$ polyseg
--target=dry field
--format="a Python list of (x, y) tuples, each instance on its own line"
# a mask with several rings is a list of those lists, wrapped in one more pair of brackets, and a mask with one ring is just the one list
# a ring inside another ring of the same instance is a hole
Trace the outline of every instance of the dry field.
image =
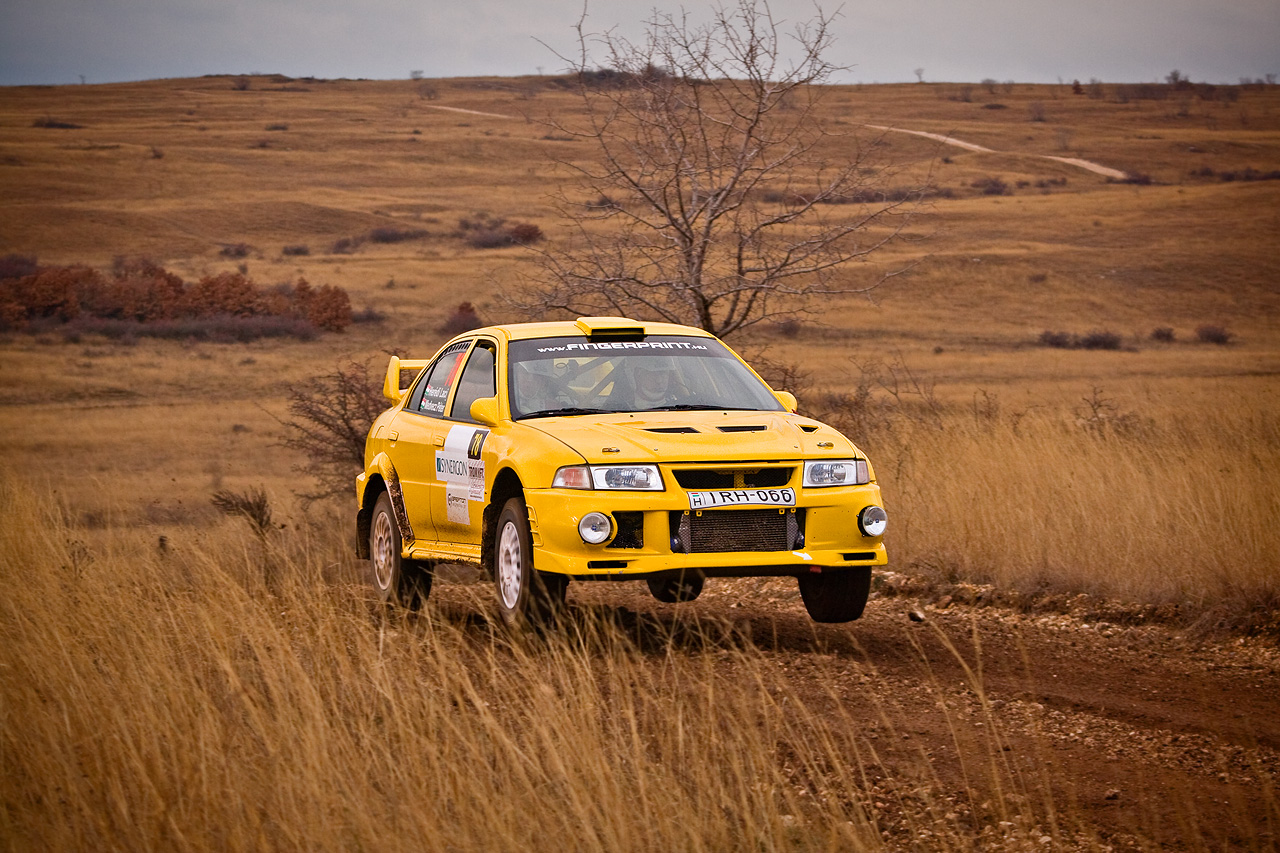
[[(483, 214), (538, 225), (553, 242), (567, 234), (549, 196), (588, 148), (549, 132), (541, 117), (574, 118), (575, 102), (550, 79), (377, 82), (210, 78), (101, 86), (0, 88), (0, 252), (105, 267), (117, 256), (148, 256), (187, 278), (242, 267), (256, 281), (339, 285), (386, 319), (313, 340), (227, 344), (8, 332), (0, 340), (4, 600), (0, 605), (0, 844), (7, 849), (532, 849), (555, 843), (572, 850), (1276, 848), (1280, 699), (1274, 639), (1280, 631), (1280, 180), (1252, 180), (1280, 170), (1280, 90), (1274, 87), (1145, 100), (1107, 86), (1100, 99), (1049, 86), (911, 85), (831, 88), (832, 155), (858, 148), (883, 161), (886, 187), (930, 177), (940, 190), (903, 242), (847, 276), (851, 285), (911, 263), (872, 298), (838, 298), (795, 326), (764, 328), (729, 343), (801, 370), (796, 388), (811, 409), (840, 422), (873, 458), (890, 509), (891, 564), (863, 621), (835, 629), (810, 627), (786, 583), (712, 582), (702, 600), (671, 610), (626, 587), (574, 584), (562, 633), (523, 643), (491, 629), (481, 583), (440, 584), (424, 615), (382, 615), (361, 594), (343, 506), (302, 506), (297, 460), (276, 445), (288, 388), (346, 361), (429, 355), (456, 304), (471, 300), (486, 320), (513, 320), (501, 297), (530, 261), (524, 249), (472, 249), (458, 236), (459, 220)], [(208, 503), (214, 489), (265, 487), (282, 527), (260, 541)], [(380, 228), (425, 230), (421, 239), (332, 253), (333, 244)], [(1118, 350), (1042, 347), (1042, 332), (1118, 335)], [(1084, 159), (1137, 177), (1125, 184), (1050, 157)], [(984, 153), (870, 125), (940, 134), (993, 149)], [(1231, 333), (1225, 346), (1197, 339), (1206, 325)]]

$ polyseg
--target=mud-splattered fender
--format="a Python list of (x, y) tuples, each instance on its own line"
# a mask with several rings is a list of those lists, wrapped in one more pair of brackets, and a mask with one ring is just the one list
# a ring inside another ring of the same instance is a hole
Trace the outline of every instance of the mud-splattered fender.
[(380, 492), (385, 489), (391, 502), (394, 516), (403, 542), (407, 545), (413, 541), (415, 537), (406, 512), (402, 489), (394, 466), (386, 453), (378, 453), (369, 463), (365, 472), (358, 477), (356, 485), (358, 506), (356, 551), (359, 558), (368, 559), (368, 537), (374, 505)]

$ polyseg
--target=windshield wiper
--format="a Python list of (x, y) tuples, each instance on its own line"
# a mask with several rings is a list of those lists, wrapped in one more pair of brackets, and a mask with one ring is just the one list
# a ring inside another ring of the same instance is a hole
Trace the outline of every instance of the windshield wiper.
[(519, 419), (524, 419), (536, 417), (549, 417), (594, 414), (603, 414), (616, 413), (610, 410), (595, 408), (569, 407), (562, 407), (562, 408), (542, 410), (537, 411), (520, 415)]
[(638, 411), (760, 411), (754, 408), (704, 404), (672, 404)]

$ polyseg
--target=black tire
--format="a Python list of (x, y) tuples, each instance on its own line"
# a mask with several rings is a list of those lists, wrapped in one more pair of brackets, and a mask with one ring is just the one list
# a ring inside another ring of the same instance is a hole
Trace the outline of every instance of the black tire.
[(505, 503), (494, 528), (493, 551), (493, 576), (497, 593), (499, 611), (504, 623), (512, 627), (552, 622), (563, 607), (568, 580), (564, 575), (538, 572), (533, 569), (533, 549), (525, 504), (522, 498), (512, 497)]
[(702, 593), (705, 577), (699, 572), (690, 572), (676, 577), (669, 577), (647, 580), (648, 589), (656, 600), (666, 603), (677, 603), (693, 601)]
[(402, 558), (402, 540), (389, 495), (384, 491), (376, 501), (370, 525), (369, 544), (369, 575), (376, 592), (384, 603), (414, 609), (423, 605), (429, 596), (433, 577), (430, 564)]
[(798, 576), (799, 589), (807, 612), (814, 621), (822, 623), (842, 623), (856, 620), (863, 614), (871, 586), (871, 567), (856, 567)]

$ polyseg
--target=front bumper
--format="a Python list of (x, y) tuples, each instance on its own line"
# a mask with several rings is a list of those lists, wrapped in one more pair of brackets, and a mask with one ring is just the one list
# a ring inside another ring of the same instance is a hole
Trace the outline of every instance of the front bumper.
[[(858, 528), (858, 514), (868, 505), (882, 505), (878, 485), (870, 485), (798, 490), (789, 534), (780, 534), (775, 546), (762, 545), (755, 536), (750, 550), (738, 550), (731, 535), (722, 547), (704, 542), (689, 553), (688, 536), (681, 537), (681, 517), (690, 511), (686, 492), (672, 491), (662, 493), (558, 489), (526, 490), (525, 496), (533, 535), (535, 569), (581, 578), (624, 579), (664, 573), (696, 571), (708, 576), (800, 575), (836, 568), (887, 564), (887, 555), (882, 537), (865, 537)], [(608, 514), (614, 522), (614, 537), (600, 545), (587, 545), (577, 533), (577, 523), (588, 511)], [(703, 514), (729, 511), (742, 513), (738, 519), (751, 526), (754, 513), (768, 523), (774, 513), (789, 514), (792, 508), (766, 507), (734, 507), (703, 510)], [(618, 547), (624, 529), (624, 545), (637, 547)]]

